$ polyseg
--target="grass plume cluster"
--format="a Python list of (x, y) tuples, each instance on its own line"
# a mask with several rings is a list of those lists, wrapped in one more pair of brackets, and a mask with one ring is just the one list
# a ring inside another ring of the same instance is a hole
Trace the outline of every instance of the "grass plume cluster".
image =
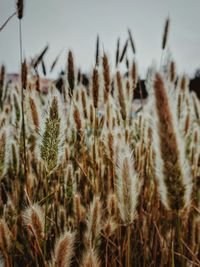
[[(200, 145), (200, 103), (196, 95), (189, 92), (187, 77), (176, 74), (175, 61), (166, 62), (162, 60), (159, 73), (154, 67), (150, 67), (146, 82), (148, 97), (145, 105), (142, 98), (138, 107), (134, 99), (136, 87), (140, 86), (136, 61), (136, 51), (131, 32), (128, 29), (128, 38), (122, 50), (118, 39), (116, 57), (116, 70), (111, 74), (108, 56), (99, 50), (99, 36), (97, 40), (96, 63), (94, 69), (88, 74), (87, 83), (83, 74), (76, 67), (72, 52), (68, 53), (66, 73), (62, 78), (62, 87), (58, 90), (53, 81), (49, 86), (47, 93), (43, 93), (40, 89), (38, 72), (35, 78), (32, 74), (34, 69), (42, 62), (42, 54), (32, 65), (25, 61), (22, 65), (22, 84), (13, 85), (5, 82), (6, 70), (2, 65), (0, 76), (0, 251), (3, 263), (7, 267), (15, 266), (58, 267), (80, 266), (84, 267), (151, 266), (200, 266)], [(167, 44), (169, 21), (167, 19), (161, 48), (162, 56)], [(23, 1), (18, 1), (18, 16), (20, 20), (23, 15)], [(130, 47), (133, 53), (132, 64), (128, 64), (127, 51)], [(125, 60), (127, 69), (125, 73), (119, 69)], [(23, 94), (23, 105), (20, 105), (21, 89)], [(26, 124), (26, 132), (21, 126)]]

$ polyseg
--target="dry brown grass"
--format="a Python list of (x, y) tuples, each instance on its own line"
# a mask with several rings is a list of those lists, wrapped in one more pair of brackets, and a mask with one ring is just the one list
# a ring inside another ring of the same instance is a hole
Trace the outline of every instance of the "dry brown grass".
[[(199, 120), (200, 116), (199, 101), (195, 95), (189, 92), (187, 78), (180, 78), (175, 72), (174, 61), (160, 69), (159, 75), (153, 67), (146, 81), (149, 95), (147, 102), (133, 113), (136, 103), (132, 100), (138, 81), (138, 76), (135, 58), (130, 68), (127, 63), (128, 75), (119, 70), (120, 61), (124, 61), (130, 42), (135, 56), (135, 48), (130, 30), (129, 39), (121, 52), (118, 40), (116, 59), (116, 69), (114, 74), (110, 73), (109, 59), (104, 52), (102, 61), (97, 38), (96, 66), (88, 76), (89, 84), (84, 84), (82, 74), (76, 70), (72, 53), (68, 54), (67, 76), (63, 78), (62, 91), (58, 90), (53, 82), (49, 86), (47, 95), (43, 93), (40, 86), (38, 72), (36, 81), (31, 74), (42, 61), (42, 57), (48, 48), (45, 48), (33, 64), (24, 63), (22, 73), (22, 89), (19, 84), (6, 86), (5, 79), (5, 67), (1, 67), (0, 85), (0, 250), (5, 267), (51, 266), (58, 267), (76, 266), (93, 267), (103, 266), (107, 267), (128, 266), (200, 266), (199, 210), (200, 200), (199, 182), (200, 172), (200, 150), (199, 143), (200, 137)], [(162, 49), (166, 47), (168, 28), (166, 23)], [(27, 131), (22, 131), (24, 124)]]

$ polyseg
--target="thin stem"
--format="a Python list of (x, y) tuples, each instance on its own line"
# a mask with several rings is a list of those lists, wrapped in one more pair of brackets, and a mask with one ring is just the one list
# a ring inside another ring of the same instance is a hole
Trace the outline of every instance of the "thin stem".
[(130, 265), (131, 259), (130, 260), (131, 256), (130, 250), (131, 244), (131, 237), (130, 239), (131, 233), (131, 225), (129, 225), (128, 227), (128, 231), (127, 235), (128, 233), (127, 240), (127, 267), (128, 267), (132, 266)]
[(106, 238), (106, 267), (108, 267), (108, 240)]
[(143, 109), (143, 96), (141, 84), (140, 77), (138, 81), (139, 85), (139, 90), (140, 96), (141, 106), (142, 111)]
[[(21, 74), (21, 101), (22, 117), (22, 129), (23, 145), (23, 155), (24, 171), (25, 181), (26, 179), (27, 170), (27, 166), (26, 149), (26, 139), (25, 141), (26, 135), (25, 123), (24, 112), (24, 95), (23, 91), (24, 89), (22, 83), (22, 72)], [(19, 20), (19, 31), (20, 47), (20, 61), (22, 67), (22, 46), (22, 29), (21, 20)]]
[[(175, 234), (174, 247), (174, 251), (175, 251), (183, 255), (184, 254), (183, 251), (183, 246), (181, 240), (181, 234), (183, 230), (182, 228), (182, 224), (181, 219), (179, 215), (178, 211), (176, 211), (175, 216)], [(177, 266), (179, 265), (183, 267), (185, 266), (185, 262), (183, 258), (180, 259), (180, 258), (176, 256), (174, 260), (175, 260), (175, 266)]]
[(160, 68), (159, 68), (161, 72), (162, 63), (163, 59), (163, 55), (164, 49), (162, 49), (162, 51), (160, 61)]
[[(47, 197), (45, 200), (45, 215), (43, 216), (45, 216), (44, 220), (45, 218), (44, 225), (44, 248), (43, 246), (44, 252), (44, 259), (46, 259), (46, 249), (47, 233), (47, 218), (48, 204), (48, 200), (49, 198)], [(48, 196), (48, 176), (45, 170), (45, 192), (47, 196)]]
[(172, 240), (172, 246), (171, 251), (172, 249), (171, 253), (172, 251), (172, 264), (171, 262), (172, 265), (170, 266), (175, 267), (174, 256), (174, 242)]
[(2, 31), (9, 21), (15, 16), (17, 12), (15, 11), (13, 14), (8, 17), (8, 18), (3, 24), (0, 28), (0, 31)]

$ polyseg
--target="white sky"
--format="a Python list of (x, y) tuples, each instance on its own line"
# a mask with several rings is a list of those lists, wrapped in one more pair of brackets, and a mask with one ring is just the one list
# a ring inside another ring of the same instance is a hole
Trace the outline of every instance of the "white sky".
[[(169, 15), (171, 20), (169, 40), (169, 47), (177, 63), (178, 71), (193, 74), (196, 68), (200, 67), (200, 0), (90, 0), (25, 0), (25, 15), (23, 21), (23, 53), (28, 58), (40, 52), (48, 42), (50, 45), (50, 49), (45, 57), (47, 65), (51, 63), (62, 48), (64, 48), (62, 55), (54, 72), (56, 75), (66, 63), (66, 54), (68, 49), (72, 49), (75, 57), (76, 65), (88, 72), (94, 64), (95, 45), (97, 33), (100, 35), (101, 45), (113, 60), (115, 56), (117, 38), (121, 36), (121, 41), (125, 41), (127, 37), (127, 27), (131, 28), (136, 48), (137, 53), (136, 57), (141, 75), (146, 72), (148, 66), (155, 60), (159, 64), (161, 52), (161, 41), (165, 19)], [(19, 68), (19, 49), (18, 26), (17, 18), (13, 18), (0, 34), (0, 64), (5, 62), (8, 72), (17, 72)], [(15, 9), (15, 0), (0, 0), (0, 26)]]

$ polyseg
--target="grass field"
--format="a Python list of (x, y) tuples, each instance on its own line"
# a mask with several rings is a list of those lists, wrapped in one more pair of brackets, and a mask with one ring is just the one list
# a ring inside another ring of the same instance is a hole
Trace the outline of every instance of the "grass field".
[[(0, 81), (0, 252), (3, 264), (7, 267), (50, 266), (57, 267), (80, 266), (85, 267), (146, 266), (184, 266), (200, 266), (200, 103), (195, 93), (189, 92), (187, 75), (180, 76), (176, 73), (175, 62), (164, 60), (169, 28), (169, 19), (166, 19), (160, 53), (161, 57), (159, 70), (150, 66), (145, 82), (148, 98), (144, 101), (141, 91), (139, 106), (133, 101), (136, 88), (141, 86), (137, 69), (135, 45), (130, 30), (126, 44), (122, 48), (118, 40), (116, 55), (116, 66), (113, 74), (110, 70), (109, 57), (99, 49), (99, 39), (97, 37), (95, 67), (88, 75), (88, 83), (75, 65), (72, 52), (68, 52), (66, 72), (62, 78), (62, 83), (58, 91), (53, 81), (49, 83), (48, 92), (43, 94), (40, 85), (40, 78), (36, 69), (42, 64), (45, 50), (29, 64), (21, 58), (21, 80), (19, 84), (6, 83), (6, 74), (5, 67), (1, 66)], [(18, 1), (17, 13), (20, 25), (23, 19), (23, 1)], [(133, 59), (126, 59), (126, 49), (132, 50)], [(121, 65), (126, 62), (126, 71), (121, 71)], [(24, 41), (21, 35), (21, 48)]]

